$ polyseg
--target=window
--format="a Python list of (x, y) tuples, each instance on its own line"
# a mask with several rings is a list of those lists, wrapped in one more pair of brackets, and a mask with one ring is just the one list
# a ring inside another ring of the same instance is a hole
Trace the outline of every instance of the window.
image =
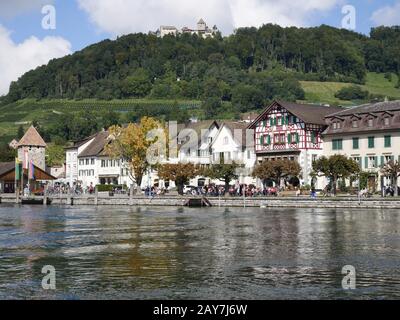
[(228, 145), (229, 144), (229, 140), (228, 137), (224, 137), (223, 142), (224, 145)]
[(86, 165), (89, 165), (89, 159), (86, 159)]
[(312, 155), (312, 163), (316, 162), (318, 158), (318, 156), (316, 155)]
[(359, 138), (357, 137), (355, 138), (353, 138), (353, 149), (355, 150), (359, 149)]
[(312, 133), (311, 131), (311, 143), (316, 144), (317, 142), (317, 133), (313, 131)]
[(79, 165), (84, 165), (84, 160), (82, 159), (79, 160)]
[(375, 137), (368, 137), (368, 148), (370, 149), (375, 148)]
[(341, 122), (334, 122), (333, 125), (333, 129), (336, 130), (341, 129)]
[(367, 168), (373, 169), (378, 167), (378, 158), (375, 156), (370, 156), (366, 159), (368, 159), (368, 164)]
[(94, 165), (95, 163), (95, 159), (93, 157), (91, 160), (91, 165)]
[(290, 144), (294, 144), (299, 143), (299, 134), (297, 133), (289, 133), (288, 136), (288, 143)]
[(263, 145), (270, 145), (271, 143), (271, 136), (269, 135), (262, 135), (260, 138), (260, 144)]
[(391, 136), (385, 136), (384, 138), (384, 142), (385, 148), (390, 148), (392, 145), (391, 140)]
[(353, 160), (359, 164), (360, 168), (362, 167), (362, 162), (361, 157), (353, 157)]
[(274, 135), (274, 143), (277, 144), (286, 144), (286, 135), (284, 134), (276, 134), (278, 135)]
[(389, 126), (390, 124), (390, 119), (391, 118), (388, 117), (384, 118), (384, 124), (385, 126)]
[(354, 128), (358, 128), (358, 121), (357, 120), (353, 120), (352, 123), (352, 127)]
[(247, 150), (247, 159), (251, 159), (251, 151), (249, 150)]
[(373, 127), (374, 123), (374, 120), (372, 119), (368, 119), (367, 123), (368, 127)]
[(333, 140), (332, 141), (332, 149), (335, 150), (342, 150), (343, 148), (343, 139), (335, 139)]

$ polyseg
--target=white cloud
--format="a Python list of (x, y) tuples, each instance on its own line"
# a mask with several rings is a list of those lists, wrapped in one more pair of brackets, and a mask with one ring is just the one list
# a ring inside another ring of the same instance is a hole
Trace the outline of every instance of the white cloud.
[(372, 14), (371, 20), (377, 25), (391, 26), (396, 25), (400, 25), (400, 1), (398, 1), (392, 6), (386, 6), (379, 9)]
[(0, 3), (0, 17), (10, 18), (19, 14), (33, 10), (38, 10), (39, 13), (41, 9), (45, 5), (51, 4), (55, 1), (53, 0), (11, 0), (13, 1), (2, 0)]
[(10, 37), (10, 32), (2, 26), (0, 24), (0, 96), (8, 93), (10, 83), (17, 80), (22, 75), (26, 72), (39, 66), (48, 63), (51, 59), (61, 57), (71, 53), (71, 43), (60, 37), (46, 37), (42, 40), (32, 36), (19, 44), (14, 43)]
[(307, 26), (310, 18), (311, 14), (319, 13), (328, 11), (332, 9), (337, 5), (343, 1), (339, 0), (283, 0), (277, 1), (275, 0), (231, 0), (231, 10), (235, 27), (254, 26), (260, 26), (266, 23), (275, 23), (284, 26)]
[(115, 35), (119, 35), (134, 32), (146, 32), (157, 29), (161, 25), (175, 25), (179, 27), (187, 26), (194, 27), (198, 19), (202, 16), (211, 27), (215, 24), (225, 33), (230, 33), (235, 28), (245, 26), (259, 26), (265, 23), (275, 23), (287, 26), (291, 25), (302, 26), (307, 25), (311, 14), (327, 12), (344, 1), (342, 0), (219, 0), (164, 0), (116, 0), (112, 1), (106, 0), (77, 0), (80, 8), (87, 12), (92, 22), (101, 30)]

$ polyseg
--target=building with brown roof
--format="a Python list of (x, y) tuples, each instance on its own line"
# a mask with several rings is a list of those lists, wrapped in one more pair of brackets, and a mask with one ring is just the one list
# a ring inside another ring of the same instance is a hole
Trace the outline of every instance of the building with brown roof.
[[(267, 161), (272, 161), (278, 159), (286, 159), (297, 161), (300, 165), (302, 169), (302, 176), (299, 182), (306, 185), (311, 185), (313, 181), (311, 176), (312, 168), (312, 162), (317, 158), (323, 154), (324, 142), (322, 138), (322, 134), (326, 128), (325, 117), (333, 113), (336, 113), (344, 110), (343, 108), (278, 101), (275, 101), (261, 113), (249, 127), (254, 131), (255, 150), (258, 162)], [(323, 188), (322, 184), (316, 187)]]
[(394, 185), (395, 182), (389, 177), (382, 177), (381, 173), (381, 169), (388, 161), (400, 161), (400, 101), (393, 101), (391, 102), (384, 102), (367, 104), (334, 113), (325, 117), (327, 128), (323, 133), (323, 137), (325, 142), (324, 149), (324, 155), (328, 157), (335, 154), (341, 154), (352, 158), (358, 162), (363, 171), (370, 172), (369, 188), (372, 192), (384, 186)]

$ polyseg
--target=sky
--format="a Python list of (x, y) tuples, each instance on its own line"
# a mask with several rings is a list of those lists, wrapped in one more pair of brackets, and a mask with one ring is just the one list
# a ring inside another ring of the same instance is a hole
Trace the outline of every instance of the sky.
[(174, 25), (179, 28), (186, 26), (194, 28), (201, 17), (211, 26), (217, 25), (224, 35), (232, 34), (237, 27), (260, 26), (266, 23), (274, 23), (283, 26), (309, 27), (325, 24), (340, 28), (344, 27), (368, 35), (371, 28), (382, 25), (400, 25), (400, 0), (200, 0), (30, 0), (0, 0), (0, 96), (8, 93), (10, 82), (15, 81), (26, 72), (46, 63), (52, 59), (61, 57), (82, 49), (87, 46), (105, 39), (114, 39), (120, 35), (137, 32), (156, 31), (160, 25)]

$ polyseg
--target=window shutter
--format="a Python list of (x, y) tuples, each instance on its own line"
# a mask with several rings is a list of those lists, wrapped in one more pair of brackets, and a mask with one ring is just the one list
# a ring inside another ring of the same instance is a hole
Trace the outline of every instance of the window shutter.
[(271, 137), (269, 134), (267, 137), (267, 144), (270, 145), (271, 143)]
[(261, 135), (260, 140), (260, 144), (263, 145), (264, 145), (264, 137), (265, 136)]
[(292, 142), (292, 135), (290, 132), (288, 135), (288, 143), (291, 144)]
[(375, 157), (375, 168), (379, 167), (378, 166), (378, 157)]
[(365, 157), (365, 169), (368, 169), (369, 165), (369, 162), (368, 164), (369, 160), (368, 157)]
[(296, 133), (296, 143), (297, 143), (301, 142), (299, 140), (299, 135), (300, 134)]
[(286, 125), (289, 125), (289, 115), (287, 115), (286, 118)]
[(384, 156), (381, 156), (381, 167), (384, 167), (385, 163), (385, 159)]
[(359, 158), (359, 163), (360, 169), (364, 169), (362, 167), (362, 157)]
[(391, 156), (391, 161), (393, 161), (394, 163), (395, 157), (393, 156)]
[(270, 121), (270, 126), (272, 127), (274, 124), (274, 120), (271, 116)]

